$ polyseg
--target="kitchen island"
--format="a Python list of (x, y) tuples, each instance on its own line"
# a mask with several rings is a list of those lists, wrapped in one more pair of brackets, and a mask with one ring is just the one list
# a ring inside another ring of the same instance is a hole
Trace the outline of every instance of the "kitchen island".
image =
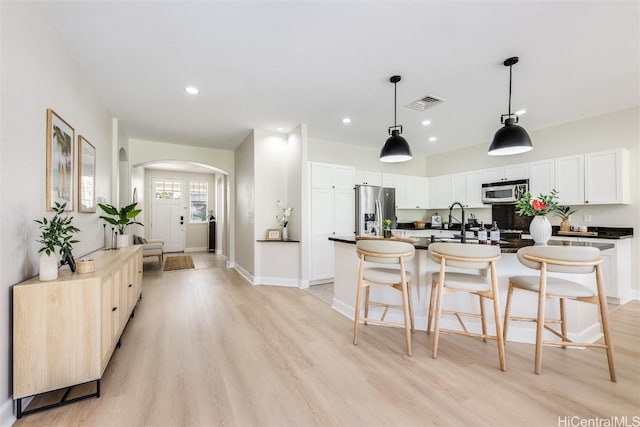
[[(336, 236), (328, 238), (334, 243), (334, 288), (333, 309), (350, 318), (354, 319), (357, 274), (359, 262), (355, 249), (355, 236)], [(413, 273), (412, 292), (416, 330), (426, 330), (427, 314), (431, 282), (431, 273), (438, 271), (439, 265), (428, 259), (427, 250), (431, 242), (429, 238), (414, 239), (416, 253), (412, 261), (407, 265), (407, 269)], [(601, 334), (598, 318), (597, 306), (571, 301), (566, 302), (568, 336), (575, 341), (591, 342), (600, 338)], [(504, 239), (500, 244), (502, 256), (496, 265), (500, 295), (501, 313), (503, 313), (509, 277), (516, 275), (538, 275), (539, 271), (526, 268), (518, 262), (516, 253), (519, 248), (533, 245), (534, 241), (527, 239)], [(514, 297), (512, 303), (512, 314), (516, 316), (528, 316), (535, 317), (537, 304), (537, 295), (530, 292), (518, 292)], [(443, 301), (443, 309), (479, 312), (478, 299), (474, 294), (449, 294)], [(509, 328), (508, 341), (535, 343), (535, 323), (513, 322)], [(400, 294), (394, 290), (382, 287), (376, 287), (371, 290), (371, 299), (400, 304)], [(596, 247), (604, 253), (616, 247), (610, 242), (549, 241), (549, 245), (562, 246), (585, 246)], [(571, 279), (595, 289), (595, 275), (569, 275)], [(459, 328), (457, 321), (451, 318), (442, 317), (442, 328)], [(559, 308), (557, 302), (547, 305), (547, 316), (558, 316)], [(388, 320), (402, 323), (401, 313), (391, 311), (387, 316)], [(493, 322), (491, 310), (486, 310), (489, 333), (495, 333), (490, 326)], [(480, 330), (480, 322), (469, 321), (470, 329)], [(551, 275), (564, 276), (560, 274), (548, 273)], [(605, 283), (605, 288), (613, 284)]]

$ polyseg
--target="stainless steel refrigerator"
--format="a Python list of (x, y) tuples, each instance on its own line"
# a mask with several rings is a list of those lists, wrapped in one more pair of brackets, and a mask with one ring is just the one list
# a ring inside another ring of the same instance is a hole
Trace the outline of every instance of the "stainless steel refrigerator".
[(396, 228), (395, 201), (395, 188), (389, 188), (377, 186), (361, 185), (355, 185), (355, 192), (356, 235), (382, 235), (382, 222), (385, 218), (391, 220), (391, 228)]

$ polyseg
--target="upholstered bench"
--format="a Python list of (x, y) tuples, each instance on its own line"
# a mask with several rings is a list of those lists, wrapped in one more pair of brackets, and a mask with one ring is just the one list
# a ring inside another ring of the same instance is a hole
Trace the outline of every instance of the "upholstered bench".
[(133, 237), (134, 244), (143, 244), (143, 257), (158, 257), (159, 264), (162, 269), (163, 263), (163, 249), (164, 241), (159, 239), (149, 239), (149, 240), (136, 236)]

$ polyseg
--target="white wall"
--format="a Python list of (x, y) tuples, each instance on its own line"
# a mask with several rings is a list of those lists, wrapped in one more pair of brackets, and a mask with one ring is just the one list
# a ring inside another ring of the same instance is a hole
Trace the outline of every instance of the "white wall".
[(254, 164), (255, 158), (254, 151), (255, 147), (254, 140), (254, 132), (252, 132), (235, 151), (235, 169), (236, 173), (235, 180), (236, 185), (234, 189), (236, 196), (235, 211), (231, 215), (235, 222), (235, 262), (236, 266), (248, 274), (253, 276), (255, 273), (254, 252), (255, 248), (255, 197), (255, 187)]
[[(407, 162), (395, 163), (387, 163), (379, 161), (379, 148), (374, 149), (357, 145), (339, 143), (311, 138), (309, 138), (307, 160), (311, 161), (353, 166), (358, 170), (386, 173), (419, 176), (427, 176), (426, 161), (424, 156), (416, 156), (411, 160)], [(383, 133), (381, 143), (381, 147), (384, 142), (385, 135)]]
[[(0, 309), (0, 390), (0, 425), (6, 425), (12, 416), (11, 346), (11, 316), (10, 297), (12, 285), (37, 274), (38, 229), (33, 220), (51, 215), (45, 211), (46, 125), (46, 109), (51, 108), (75, 128), (76, 141), (80, 133), (96, 147), (96, 195), (111, 198), (112, 168), (112, 149), (111, 116), (101, 103), (47, 21), (41, 14), (36, 2), (0, 2), (0, 42), (1, 62), (0, 91), (2, 95), (0, 118), (1, 145), (0, 150), (0, 178), (4, 185), (0, 197), (0, 235), (3, 243), (0, 247), (1, 276)], [(74, 222), (81, 230), (78, 235), (79, 243), (74, 246), (74, 256), (81, 256), (103, 246), (102, 224), (98, 214), (80, 214), (72, 211)]]

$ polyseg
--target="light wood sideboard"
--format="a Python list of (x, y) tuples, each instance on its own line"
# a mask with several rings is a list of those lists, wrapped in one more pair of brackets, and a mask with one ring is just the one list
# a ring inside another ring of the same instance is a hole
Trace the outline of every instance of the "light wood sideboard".
[(117, 250), (100, 250), (85, 256), (95, 261), (95, 271), (83, 274), (73, 273), (67, 268), (62, 268), (57, 280), (43, 283), (36, 277), (13, 286), (13, 398), (18, 401), (18, 416), (22, 416), (21, 399), (27, 397), (96, 380), (97, 393), (89, 395), (99, 397), (99, 381), (142, 293), (142, 246), (135, 245)]

